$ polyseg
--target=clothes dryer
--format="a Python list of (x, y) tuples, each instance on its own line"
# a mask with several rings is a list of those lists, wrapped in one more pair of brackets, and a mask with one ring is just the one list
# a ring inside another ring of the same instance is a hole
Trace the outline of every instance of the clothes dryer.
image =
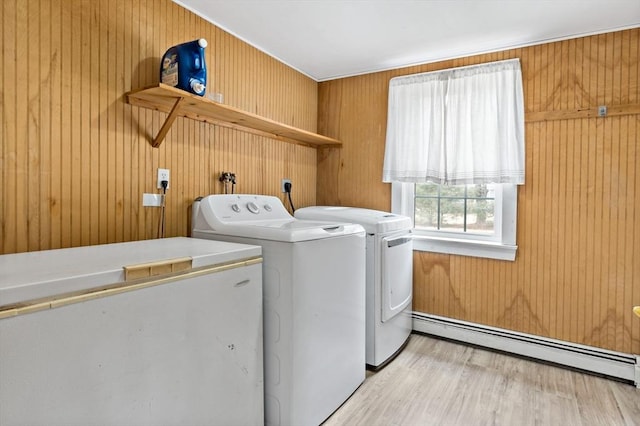
[(333, 413), (357, 388), (365, 380), (365, 231), (360, 225), (299, 220), (291, 216), (277, 197), (257, 195), (227, 194), (206, 196), (193, 205), (192, 237), (235, 242), (243, 242), (261, 246), (263, 258), (265, 409), (265, 421), (267, 425), (318, 425)]
[(397, 355), (405, 345), (412, 330), (412, 300), (413, 262), (412, 225), (409, 217), (376, 210), (348, 207), (315, 206), (297, 209), (294, 216), (300, 219), (349, 222), (362, 225), (366, 232), (366, 364), (374, 370), (382, 367)]

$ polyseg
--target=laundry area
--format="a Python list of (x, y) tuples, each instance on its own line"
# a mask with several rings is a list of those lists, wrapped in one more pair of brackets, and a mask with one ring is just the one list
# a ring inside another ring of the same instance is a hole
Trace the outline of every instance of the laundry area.
[(640, 121), (640, 3), (636, 0), (540, 1), (200, 0), (4, 0), (0, 12), (0, 426), (175, 426), (460, 425), (635, 424), (640, 414), (640, 166), (637, 153)]

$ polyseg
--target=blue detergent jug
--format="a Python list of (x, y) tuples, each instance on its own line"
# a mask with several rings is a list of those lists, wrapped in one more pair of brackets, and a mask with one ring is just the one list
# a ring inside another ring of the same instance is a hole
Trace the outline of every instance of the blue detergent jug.
[(204, 96), (206, 87), (206, 79), (207, 79), (204, 49), (207, 45), (207, 41), (203, 38), (173, 46), (167, 50), (162, 59), (160, 73), (160, 81), (164, 84), (178, 88), (200, 96)]

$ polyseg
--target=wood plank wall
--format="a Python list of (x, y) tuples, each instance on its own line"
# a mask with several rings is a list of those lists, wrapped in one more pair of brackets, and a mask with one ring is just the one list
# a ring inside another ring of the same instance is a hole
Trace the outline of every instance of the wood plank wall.
[[(586, 118), (530, 122), (526, 123), (526, 184), (518, 189), (517, 259), (511, 262), (420, 252), (415, 253), (414, 310), (423, 312), (640, 355), (640, 320), (632, 314), (632, 305), (640, 305), (640, 114), (604, 118)], [(523, 72), (526, 114), (594, 108), (600, 105), (640, 105), (640, 29), (617, 32), (320, 83), (318, 124), (320, 133), (343, 140), (343, 150), (324, 149), (318, 154), (318, 204), (350, 205), (386, 210), (390, 209), (390, 185), (381, 182), (385, 135), (388, 80), (395, 76), (520, 57)]]
[(236, 172), (238, 184), (236, 192), (280, 195), (280, 178), (292, 178), (294, 202), (307, 205), (315, 203), (317, 156), (315, 149), (178, 118), (161, 147), (154, 150), (148, 141), (158, 133), (166, 115), (125, 104), (123, 93), (158, 82), (160, 58), (169, 46), (202, 37), (207, 39), (208, 90), (223, 93), (225, 103), (305, 130), (315, 131), (317, 119), (317, 83), (273, 59), (168, 0), (4, 0), (0, 6), (0, 42), (2, 53), (0, 64), (0, 128), (0, 254), (156, 238), (160, 209), (141, 206), (142, 193), (156, 193), (155, 176), (158, 167), (171, 169), (171, 181), (167, 199), (166, 236), (188, 235), (190, 204), (195, 197), (224, 191), (217, 178), (222, 171)]

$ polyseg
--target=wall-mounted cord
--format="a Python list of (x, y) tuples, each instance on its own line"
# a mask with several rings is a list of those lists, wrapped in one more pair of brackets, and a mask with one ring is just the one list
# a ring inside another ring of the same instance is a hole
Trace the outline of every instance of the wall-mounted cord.
[(168, 186), (168, 181), (164, 180), (160, 182), (163, 190), (161, 198), (161, 212), (158, 231), (158, 238), (164, 238), (165, 234), (165, 223), (166, 219), (165, 212), (165, 205), (166, 193)]
[(295, 213), (295, 208), (293, 204), (291, 195), (292, 185), (290, 182), (285, 182), (284, 185), (285, 192), (287, 193), (289, 203), (291, 207), (292, 213)]
[(230, 179), (231, 183), (231, 193), (233, 194), (235, 193), (236, 177), (234, 173), (229, 174), (231, 175)]

